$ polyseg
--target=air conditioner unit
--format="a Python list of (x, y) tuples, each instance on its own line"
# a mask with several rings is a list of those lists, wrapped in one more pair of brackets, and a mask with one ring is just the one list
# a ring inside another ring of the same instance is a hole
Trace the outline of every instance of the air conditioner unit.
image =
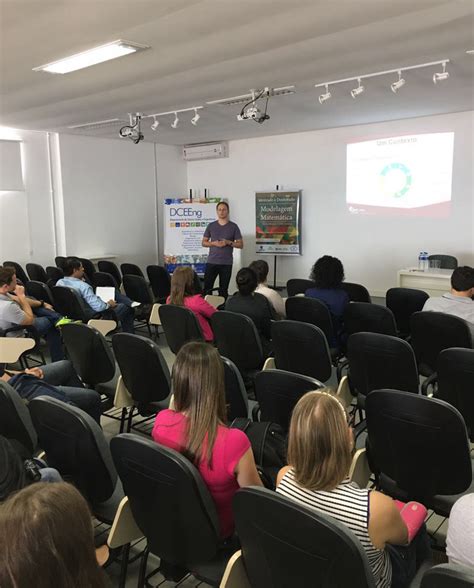
[(222, 158), (228, 157), (228, 146), (226, 142), (219, 142), (217, 143), (203, 143), (187, 145), (183, 146), (183, 158), (187, 161), (191, 161)]

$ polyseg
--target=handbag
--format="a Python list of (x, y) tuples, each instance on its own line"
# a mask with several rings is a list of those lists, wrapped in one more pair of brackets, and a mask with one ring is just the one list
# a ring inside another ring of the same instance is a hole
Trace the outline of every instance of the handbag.
[(255, 422), (246, 418), (237, 418), (232, 421), (230, 427), (242, 430), (247, 436), (251, 444), (257, 468), (266, 487), (274, 489), (277, 475), (280, 469), (286, 465), (287, 441), (286, 436), (283, 430), (278, 424), (269, 422)]

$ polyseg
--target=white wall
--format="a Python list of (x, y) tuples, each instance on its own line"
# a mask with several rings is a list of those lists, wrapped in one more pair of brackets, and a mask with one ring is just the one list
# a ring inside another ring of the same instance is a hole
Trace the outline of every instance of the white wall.
[[(473, 142), (474, 112), (466, 112), (445, 115), (244, 140), (229, 142), (229, 159), (188, 162), (188, 188), (198, 189), (209, 188), (211, 196), (222, 196), (230, 202), (232, 219), (238, 223), (244, 236), (243, 264), (247, 264), (255, 258), (255, 191), (274, 190), (277, 184), (285, 190), (299, 189), (303, 190), (302, 211), (303, 255), (293, 258), (278, 258), (277, 282), (284, 284), (290, 277), (307, 277), (315, 260), (323, 254), (333, 254), (343, 260), (347, 280), (365, 284), (373, 294), (380, 295), (396, 284), (396, 269), (416, 264), (419, 250), (425, 250), (431, 253), (452, 253), (463, 263), (474, 265)], [(346, 145), (350, 142), (386, 136), (443, 131), (455, 131), (452, 213), (448, 219), (353, 216), (346, 211), (345, 192)], [(272, 268), (273, 257), (265, 257)]]
[(13, 139), (22, 141), (21, 148), (23, 174), (25, 190), (16, 192), (0, 192), (0, 263), (8, 259), (24, 264), (30, 260), (34, 260), (49, 266), (54, 257), (54, 235), (47, 141), (47, 133), (0, 128), (0, 139)]

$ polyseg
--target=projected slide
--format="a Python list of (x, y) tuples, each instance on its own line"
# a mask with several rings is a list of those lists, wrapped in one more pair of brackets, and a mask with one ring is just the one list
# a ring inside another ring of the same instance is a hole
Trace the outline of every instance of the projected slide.
[(347, 145), (346, 196), (346, 200), (349, 211), (354, 214), (392, 214), (422, 216), (446, 216), (450, 213), (454, 136), (453, 132), (411, 135), (360, 142)]

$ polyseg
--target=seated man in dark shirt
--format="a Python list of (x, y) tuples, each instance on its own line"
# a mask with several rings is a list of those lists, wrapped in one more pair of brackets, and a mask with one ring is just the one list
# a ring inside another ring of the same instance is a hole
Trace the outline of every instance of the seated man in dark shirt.
[(225, 310), (243, 314), (252, 319), (260, 336), (265, 357), (269, 355), (271, 351), (271, 321), (276, 318), (275, 313), (267, 298), (261, 294), (255, 292), (258, 283), (256, 273), (249, 268), (243, 268), (237, 272), (236, 281), (239, 292), (226, 300)]

